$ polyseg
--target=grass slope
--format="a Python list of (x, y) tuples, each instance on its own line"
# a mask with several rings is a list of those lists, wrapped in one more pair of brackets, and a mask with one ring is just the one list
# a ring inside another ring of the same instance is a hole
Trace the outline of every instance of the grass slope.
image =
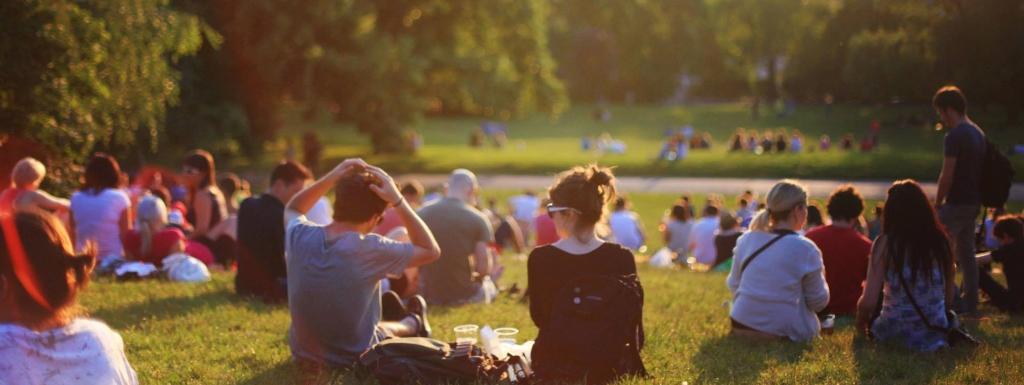
[[(654, 381), (626, 380), (623, 384), (657, 383), (662, 384), (718, 384), (780, 383), (795, 384), (952, 384), (969, 383), (988, 384), (1019, 383), (1024, 374), (1024, 321), (993, 313), (992, 319), (972, 328), (986, 344), (974, 350), (959, 349), (937, 354), (916, 354), (899, 347), (878, 345), (855, 337), (850, 320), (840, 320), (836, 333), (808, 344), (777, 343), (753, 344), (728, 337), (728, 296), (724, 274), (652, 269), (643, 264), (639, 271), (646, 290), (645, 323), (649, 341), (643, 355)], [(288, 309), (237, 298), (233, 294), (233, 275), (220, 273), (208, 284), (192, 285), (155, 281), (120, 283), (103, 280), (94, 283), (82, 298), (82, 305), (93, 316), (103, 320), (123, 335), (129, 359), (146, 384), (287, 384), (304, 382), (316, 384), (375, 384), (352, 375), (336, 374), (315, 378), (304, 377), (291, 362), (286, 336), (289, 319)], [(519, 327), (521, 339), (537, 336), (526, 305), (504, 295), (496, 304), (451, 308), (431, 307), (431, 319), (439, 339), (451, 340), (453, 325), (472, 323)], [(633, 194), (634, 205), (643, 218), (652, 239), (661, 213), (676, 196), (660, 194)], [(509, 256), (503, 259), (508, 271), (501, 284), (526, 286), (525, 262)], [(510, 192), (488, 192), (489, 197), (506, 198)]]
[[(768, 116), (756, 121), (751, 119), (748, 109), (739, 103), (682, 107), (644, 106), (612, 106), (612, 119), (606, 123), (595, 122), (590, 116), (591, 106), (574, 107), (557, 119), (539, 115), (509, 122), (510, 140), (506, 149), (471, 148), (467, 145), (470, 133), (480, 125), (482, 118), (428, 118), (416, 127), (425, 139), (425, 145), (416, 156), (377, 156), (370, 153), (367, 139), (349, 126), (333, 123), (328, 118), (305, 122), (296, 113), (288, 113), (283, 136), (293, 138), (300, 153), (299, 137), (308, 130), (319, 132), (326, 147), (324, 157), (331, 160), (354, 156), (363, 156), (397, 173), (412, 172), (444, 173), (461, 166), (485, 173), (539, 174), (555, 172), (573, 165), (595, 162), (617, 166), (620, 173), (627, 175), (663, 175), (684, 176), (879, 179), (915, 178), (931, 180), (937, 176), (941, 163), (942, 134), (928, 124), (912, 127), (901, 127), (902, 117), (915, 115), (933, 122), (934, 111), (928, 106), (895, 106), (881, 107), (837, 106), (830, 113), (817, 106), (800, 107), (794, 115), (787, 117)], [(839, 151), (761, 155), (727, 153), (727, 142), (736, 128), (800, 130), (808, 139), (808, 145), (815, 144), (820, 135), (829, 134), (836, 145), (843, 134), (852, 133), (859, 139), (867, 133), (871, 120), (877, 118), (883, 123), (880, 149), (869, 154)], [(711, 151), (693, 151), (686, 160), (675, 163), (654, 161), (663, 141), (662, 136), (666, 128), (683, 126), (692, 123), (697, 130), (711, 132), (717, 143)], [(994, 112), (972, 115), (1000, 146), (1024, 142), (1024, 131), (1006, 125), (1003, 113)], [(580, 150), (580, 139), (585, 136), (597, 136), (607, 132), (628, 144), (628, 153), (620, 155), (601, 155)], [(269, 154), (284, 154), (284, 140), (271, 146)], [(1013, 159), (1018, 169), (1024, 168), (1024, 159)]]

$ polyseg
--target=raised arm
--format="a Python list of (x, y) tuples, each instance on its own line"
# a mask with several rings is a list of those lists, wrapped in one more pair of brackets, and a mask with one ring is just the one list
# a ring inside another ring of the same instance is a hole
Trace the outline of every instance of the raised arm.
[(37, 206), (46, 210), (53, 211), (65, 211), (69, 209), (70, 205), (69, 201), (67, 199), (54, 197), (42, 190), (35, 190), (27, 194), (30, 198), (32, 203)]
[(415, 248), (413, 256), (408, 267), (416, 267), (435, 262), (440, 256), (440, 248), (434, 237), (426, 225), (402, 196), (397, 186), (391, 177), (379, 167), (367, 166), (367, 170), (378, 178), (378, 183), (370, 186), (371, 190), (391, 205), (395, 207), (408, 233), (410, 241)]

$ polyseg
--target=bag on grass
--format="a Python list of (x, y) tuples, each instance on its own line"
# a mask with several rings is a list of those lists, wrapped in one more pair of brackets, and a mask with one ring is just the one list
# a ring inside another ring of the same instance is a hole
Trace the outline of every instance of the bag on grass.
[(175, 253), (163, 259), (162, 264), (169, 280), (180, 282), (205, 282), (211, 279), (210, 273), (205, 264), (195, 258), (183, 253)]
[(360, 357), (359, 363), (383, 385), (416, 384), (422, 385), (472, 383), (497, 383), (507, 377), (505, 362), (496, 360), (493, 356), (483, 353), (477, 345), (464, 345), (460, 347), (433, 339), (418, 337), (388, 339), (374, 346)]
[(550, 320), (541, 329), (531, 355), (533, 368), (541, 380), (581, 381), (586, 379), (587, 384), (602, 384), (626, 375), (648, 376), (639, 353), (645, 340), (642, 324), (643, 290), (636, 275), (618, 276), (593, 275), (569, 282), (554, 299)]
[(673, 267), (673, 258), (672, 253), (667, 247), (663, 247), (656, 252), (650, 259), (649, 263), (652, 267), (663, 268)]

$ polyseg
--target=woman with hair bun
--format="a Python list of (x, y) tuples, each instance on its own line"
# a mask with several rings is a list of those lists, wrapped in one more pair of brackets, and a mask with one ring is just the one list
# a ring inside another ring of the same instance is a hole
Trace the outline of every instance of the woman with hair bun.
[(733, 296), (731, 316), (733, 334), (756, 337), (782, 338), (794, 341), (809, 341), (820, 333), (821, 325), (816, 314), (828, 304), (829, 293), (824, 274), (823, 260), (820, 251), (812, 241), (797, 233), (807, 222), (808, 193), (805, 187), (788, 179), (777, 183), (766, 196), (766, 207), (755, 216), (751, 225), (751, 231), (741, 236), (737, 241), (731, 273), (726, 281)]
[(63, 227), (54, 216), (40, 212), (12, 212), (9, 207), (0, 208), (0, 238), (2, 242), (0, 249), (0, 384), (137, 384), (138, 380), (125, 355), (123, 341), (119, 335), (102, 322), (76, 316), (76, 297), (86, 286), (96, 259), (91, 255), (73, 255), (71, 242)]
[[(560, 366), (559, 360), (568, 359), (559, 354), (561, 346), (547, 346), (545, 337), (555, 309), (557, 296), (566, 284), (587, 276), (608, 276), (621, 277), (637, 274), (633, 252), (618, 244), (605, 242), (597, 235), (595, 227), (606, 216), (606, 206), (615, 199), (616, 192), (613, 175), (610, 169), (591, 165), (586, 167), (575, 167), (560, 174), (548, 192), (550, 203), (546, 207), (547, 213), (553, 221), (560, 239), (555, 243), (535, 248), (530, 254), (528, 261), (528, 283), (530, 299), (530, 316), (540, 331), (533, 353), (535, 371), (542, 378), (573, 381), (579, 379), (562, 377), (554, 374), (550, 368)], [(587, 376), (588, 383), (598, 383), (627, 373), (616, 372), (615, 368), (603, 368), (603, 371), (590, 371)], [(643, 339), (643, 326), (639, 324), (638, 333), (641, 343)]]

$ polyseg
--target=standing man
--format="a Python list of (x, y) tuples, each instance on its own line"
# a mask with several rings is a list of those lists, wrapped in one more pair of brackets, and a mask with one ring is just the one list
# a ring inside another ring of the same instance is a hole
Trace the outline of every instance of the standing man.
[(970, 315), (976, 315), (978, 299), (978, 270), (976, 265), (974, 241), (978, 215), (980, 208), (980, 177), (985, 148), (985, 133), (966, 116), (966, 100), (960, 89), (954, 86), (946, 86), (939, 89), (933, 97), (933, 106), (947, 131), (944, 141), (944, 158), (943, 165), (939, 178), (935, 204), (939, 212), (940, 219), (947, 230), (953, 246), (958, 268), (962, 275), (962, 296), (959, 310)]
[(441, 255), (438, 261), (421, 269), (421, 285), (423, 294), (430, 303), (453, 305), (472, 303), (490, 303), (496, 294), (493, 283), (489, 278), (492, 271), (492, 259), (490, 246), (494, 241), (494, 234), (490, 222), (485, 215), (471, 205), (476, 199), (479, 188), (475, 175), (467, 169), (456, 169), (449, 177), (446, 197), (421, 209), (418, 213), (436, 238), (441, 250)]

